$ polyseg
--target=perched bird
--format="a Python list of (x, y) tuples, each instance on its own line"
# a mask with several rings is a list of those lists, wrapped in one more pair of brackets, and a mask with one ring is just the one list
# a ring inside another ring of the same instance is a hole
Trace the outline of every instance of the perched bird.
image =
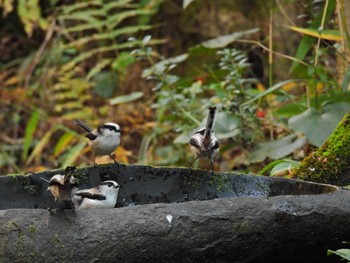
[(77, 167), (71, 166), (67, 166), (64, 174), (57, 174), (52, 177), (49, 182), (49, 185), (47, 190), (51, 192), (55, 199), (55, 201), (70, 201), (72, 196), (78, 189), (78, 185), (75, 179), (72, 174), (73, 174), (76, 168)]
[(75, 120), (75, 124), (76, 124), (88, 133), (84, 136), (90, 140), (89, 145), (93, 153), (94, 157), (94, 165), (96, 164), (95, 161), (96, 156), (109, 155), (113, 160), (115, 164), (116, 162), (114, 158), (113, 159), (112, 153), (116, 150), (120, 143), (121, 130), (118, 124), (110, 122), (104, 124), (96, 129), (93, 130), (83, 122), (79, 120)]
[(194, 133), (190, 139), (189, 143), (191, 150), (197, 157), (190, 163), (189, 167), (192, 167), (193, 163), (199, 158), (205, 158), (210, 159), (212, 168), (214, 171), (213, 160), (214, 156), (215, 156), (219, 149), (219, 144), (214, 132), (213, 129), (215, 121), (216, 111), (216, 107), (209, 107), (209, 112), (206, 127), (199, 130)]
[(114, 208), (116, 204), (119, 190), (119, 186), (117, 182), (110, 180), (101, 183), (99, 186), (88, 189), (83, 189), (76, 192), (73, 197), (72, 201), (76, 210), (93, 209), (103, 209)]

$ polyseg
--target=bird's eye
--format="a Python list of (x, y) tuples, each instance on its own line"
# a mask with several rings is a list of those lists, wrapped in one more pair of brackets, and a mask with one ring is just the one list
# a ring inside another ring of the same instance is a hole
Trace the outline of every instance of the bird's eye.
[(119, 131), (114, 125), (110, 125), (106, 124), (108, 125), (104, 124), (106, 125), (101, 126), (105, 129), (107, 129), (111, 131), (119, 132)]

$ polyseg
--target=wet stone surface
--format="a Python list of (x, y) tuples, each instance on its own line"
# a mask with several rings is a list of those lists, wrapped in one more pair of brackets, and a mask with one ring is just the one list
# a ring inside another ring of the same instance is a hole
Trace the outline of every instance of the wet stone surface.
[[(156, 167), (137, 165), (110, 164), (93, 167), (78, 168), (73, 175), (79, 180), (79, 188), (83, 189), (98, 185), (103, 180), (116, 180), (121, 186), (118, 199), (117, 207), (122, 207), (155, 203), (177, 203), (198, 200), (210, 200), (220, 198), (267, 197), (286, 195), (304, 195), (328, 193), (336, 191), (338, 187), (288, 179), (242, 174), (224, 173), (184, 168)], [(6, 176), (0, 177), (0, 209), (21, 208), (45, 208), (55, 206), (53, 198), (47, 190), (48, 181), (54, 174), (63, 173), (62, 169), (21, 176)]]

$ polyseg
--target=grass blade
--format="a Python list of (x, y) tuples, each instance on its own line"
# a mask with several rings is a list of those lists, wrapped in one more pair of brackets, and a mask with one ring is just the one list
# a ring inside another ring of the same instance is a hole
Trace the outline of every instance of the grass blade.
[(22, 159), (25, 160), (27, 159), (30, 146), (31, 146), (33, 140), (33, 136), (37, 126), (39, 119), (40, 115), (38, 109), (35, 109), (32, 114), (26, 126), (25, 133), (24, 143), (22, 155)]

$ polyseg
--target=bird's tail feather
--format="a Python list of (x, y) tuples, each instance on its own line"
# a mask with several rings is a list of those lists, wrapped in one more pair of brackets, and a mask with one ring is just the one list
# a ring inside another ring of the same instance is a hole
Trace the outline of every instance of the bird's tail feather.
[(211, 132), (213, 129), (215, 121), (216, 114), (217, 108), (215, 107), (209, 107), (209, 111), (206, 127), (205, 136), (207, 136), (211, 134)]
[(90, 132), (93, 130), (86, 124), (82, 121), (80, 120), (75, 120), (74, 123), (84, 130), (89, 133)]

